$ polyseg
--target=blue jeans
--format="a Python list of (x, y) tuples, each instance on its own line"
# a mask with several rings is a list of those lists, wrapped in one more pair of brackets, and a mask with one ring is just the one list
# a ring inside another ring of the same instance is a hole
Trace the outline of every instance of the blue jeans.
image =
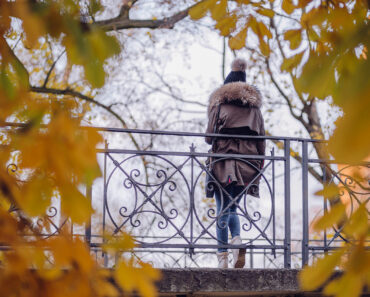
[[(215, 190), (215, 195), (217, 210), (217, 215), (218, 219), (216, 224), (216, 228), (217, 240), (219, 245), (224, 245), (228, 244), (228, 228), (230, 231), (232, 238), (236, 236), (240, 236), (240, 223), (239, 218), (237, 214), (237, 207), (243, 195), (240, 195), (235, 202), (231, 205), (229, 204), (232, 202), (231, 198), (235, 198), (243, 191), (244, 187), (232, 184), (225, 187), (224, 189), (228, 194), (228, 195), (222, 191), (223, 200), (221, 197), (221, 194), (219, 190)], [(228, 250), (225, 248), (218, 248), (218, 252), (224, 252)]]

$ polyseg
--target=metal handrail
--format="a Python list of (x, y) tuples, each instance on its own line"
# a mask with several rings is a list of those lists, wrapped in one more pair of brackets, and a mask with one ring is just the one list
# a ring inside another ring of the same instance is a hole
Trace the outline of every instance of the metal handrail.
[[(284, 268), (291, 268), (291, 257), (298, 252), (292, 250), (291, 244), (298, 242), (291, 238), (291, 164), (291, 143), (295, 142), (301, 146), (302, 188), (301, 198), (302, 204), (302, 237), (298, 239), (302, 246), (300, 251), (303, 265), (319, 252), (325, 252), (337, 249), (337, 244), (344, 241), (341, 230), (334, 229), (333, 238), (329, 238), (325, 231), (323, 240), (317, 240), (310, 237), (309, 230), (309, 199), (308, 195), (309, 183), (309, 166), (313, 164), (320, 164), (324, 170), (332, 164), (346, 164), (345, 161), (319, 159), (310, 156), (308, 145), (319, 142), (324, 144), (328, 141), (294, 137), (233, 135), (189, 132), (116, 128), (104, 127), (83, 126), (82, 129), (94, 129), (103, 133), (112, 133), (191, 137), (203, 138), (208, 137), (281, 141), (283, 145), (282, 154), (260, 155), (225, 154), (196, 151), (193, 144), (188, 151), (160, 150), (137, 150), (122, 148), (110, 148), (107, 142), (104, 148), (98, 148), (97, 153), (105, 159), (101, 165), (103, 170), (103, 195), (102, 199), (103, 227), (103, 234), (108, 233), (108, 223), (113, 227), (113, 235), (117, 236), (124, 226), (129, 226), (134, 230), (139, 226), (134, 217), (143, 214), (159, 218), (157, 222), (160, 229), (171, 228), (175, 230), (175, 234), (159, 237), (153, 242), (151, 236), (137, 236), (138, 248), (145, 250), (154, 249), (170, 250), (184, 248), (192, 255), (194, 250), (211, 249), (219, 247), (236, 248), (241, 247), (229, 244), (223, 245), (217, 244), (215, 236), (211, 233), (211, 228), (217, 220), (217, 216), (209, 212), (205, 213), (210, 222), (210, 226), (202, 225), (195, 201), (200, 182), (207, 170), (204, 164), (205, 157), (212, 157), (218, 162), (229, 159), (247, 163), (251, 160), (266, 160), (265, 169), (257, 171), (266, 185), (268, 195), (267, 199), (271, 206), (271, 211), (266, 219), (267, 225), (262, 227), (258, 225), (261, 221), (261, 214), (257, 212), (253, 213), (243, 205), (237, 209), (238, 214), (250, 224), (246, 228), (250, 230), (254, 228), (257, 236), (241, 245), (252, 250), (270, 250), (272, 254), (284, 254)], [(169, 213), (163, 206), (162, 195), (166, 186), (175, 194), (178, 184), (172, 179), (175, 174), (180, 175), (189, 208), (188, 215), (183, 218), (178, 215), (180, 209), (171, 208)], [(155, 168), (151, 177), (159, 181), (153, 182), (139, 180), (140, 172), (134, 163), (129, 163), (137, 157), (144, 156), (163, 162), (167, 165)], [(280, 234), (276, 237), (276, 222), (277, 217), (275, 179), (277, 178), (275, 164), (282, 164), (283, 178), (281, 185), (283, 196), (278, 202), (284, 206), (284, 217), (279, 219), (284, 227)], [(121, 186), (126, 205), (119, 206), (118, 212), (110, 203), (109, 190), (117, 172), (121, 174)], [(104, 242), (102, 234), (94, 234), (91, 229), (86, 229), (85, 236), (86, 240), (94, 250), (99, 249)], [(2, 123), (0, 128), (17, 128), (28, 127), (25, 123)], [(334, 182), (346, 185), (346, 181), (340, 180), (343, 173), (338, 172), (333, 175), (333, 180), (324, 182), (329, 183)], [(370, 168), (370, 162), (360, 162), (349, 166), (362, 166)], [(145, 205), (153, 206), (153, 210), (142, 212)], [(129, 207), (134, 199), (137, 203), (131, 213)], [(180, 157), (182, 163), (177, 164), (173, 161)], [(110, 260), (103, 254), (106, 266)], [(92, 189), (88, 189), (89, 196), (92, 200)], [(325, 212), (329, 208), (324, 202), (323, 208)], [(53, 210), (52, 219), (56, 217), (57, 211)], [(346, 190), (350, 192), (351, 188), (347, 185)], [(270, 233), (268, 228), (273, 229)]]

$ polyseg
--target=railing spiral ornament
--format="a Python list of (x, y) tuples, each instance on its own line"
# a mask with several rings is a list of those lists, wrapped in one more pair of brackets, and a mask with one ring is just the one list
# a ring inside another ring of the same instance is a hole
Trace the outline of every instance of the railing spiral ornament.
[[(38, 218), (36, 222), (37, 225), (42, 231), (45, 227), (45, 223), (49, 225), (47, 229), (51, 230), (47, 233), (43, 233), (43, 239), (47, 239), (60, 233), (61, 229), (65, 226), (68, 220), (67, 218), (63, 219), (59, 217), (60, 213), (59, 215), (58, 208), (55, 206), (51, 206), (49, 207), (48, 207), (44, 216)], [(57, 223), (59, 219), (60, 223)]]
[[(362, 165), (347, 165), (343, 167), (336, 171), (332, 171), (332, 177), (328, 184), (334, 184), (338, 190), (338, 194), (336, 199), (345, 205), (347, 218), (351, 218), (353, 214), (361, 203), (367, 204), (370, 199), (370, 187), (365, 186), (370, 182), (361, 177), (358, 173), (360, 169), (370, 170), (370, 164), (364, 164)], [(331, 244), (334, 242), (334, 239), (339, 238), (348, 243), (348, 240), (343, 232), (344, 224), (339, 226), (332, 226), (334, 233), (333, 239), (328, 243)], [(327, 199), (326, 204), (327, 209), (330, 209), (331, 205)], [(367, 211), (370, 216), (369, 207)]]
[[(178, 189), (177, 180), (183, 178), (183, 183), (187, 183), (185, 176), (180, 169), (185, 165), (176, 166), (170, 159), (159, 156), (152, 156), (153, 159), (166, 164), (166, 169), (158, 169), (147, 178), (141, 174), (142, 171), (137, 168), (131, 168), (138, 165), (135, 159), (140, 155), (134, 155), (126, 158), (120, 162), (116, 161), (111, 155), (110, 157), (114, 166), (108, 176), (106, 187), (108, 192), (110, 191), (111, 183), (119, 175), (123, 176), (123, 191), (116, 197), (116, 201), (120, 200), (119, 216), (113, 213), (112, 203), (113, 203), (111, 195), (107, 195), (106, 208), (109, 218), (115, 229), (115, 233), (130, 227), (133, 233), (144, 226), (143, 219), (146, 225), (150, 225), (152, 228), (147, 228), (146, 232), (150, 233), (155, 232), (155, 228), (159, 232), (166, 232), (171, 234), (168, 239), (161, 239), (161, 243), (168, 241), (177, 236), (183, 236), (182, 230), (186, 224), (187, 219), (184, 223), (178, 221), (179, 211), (175, 206), (171, 206), (168, 202), (170, 193), (176, 194)], [(137, 239), (137, 243), (142, 244), (153, 244), (153, 242), (149, 242)], [(122, 197), (129, 197), (129, 199), (122, 199)]]

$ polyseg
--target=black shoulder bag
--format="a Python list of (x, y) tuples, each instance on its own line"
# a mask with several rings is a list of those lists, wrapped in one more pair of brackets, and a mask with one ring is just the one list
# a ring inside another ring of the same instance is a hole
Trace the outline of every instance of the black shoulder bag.
[[(213, 169), (213, 165), (212, 158), (209, 156), (206, 161), (206, 170), (207, 168), (206, 177), (205, 187), (206, 197), (209, 198), (213, 198), (215, 192), (216, 182), (214, 178), (212, 177), (214, 176)], [(219, 104), (218, 107), (213, 132), (215, 135), (217, 132), (217, 128), (219, 117), (221, 104)], [(211, 148), (208, 153), (213, 153), (215, 149), (215, 139), (213, 136), (211, 144)]]

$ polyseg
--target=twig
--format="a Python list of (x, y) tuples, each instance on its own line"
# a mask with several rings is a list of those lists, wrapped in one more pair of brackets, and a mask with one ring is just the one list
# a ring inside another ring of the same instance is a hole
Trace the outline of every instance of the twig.
[(50, 76), (52, 72), (55, 67), (55, 66), (58, 61), (66, 51), (64, 49), (63, 51), (57, 58), (53, 63), (50, 68), (46, 76), (42, 87), (45, 88), (48, 82)]

